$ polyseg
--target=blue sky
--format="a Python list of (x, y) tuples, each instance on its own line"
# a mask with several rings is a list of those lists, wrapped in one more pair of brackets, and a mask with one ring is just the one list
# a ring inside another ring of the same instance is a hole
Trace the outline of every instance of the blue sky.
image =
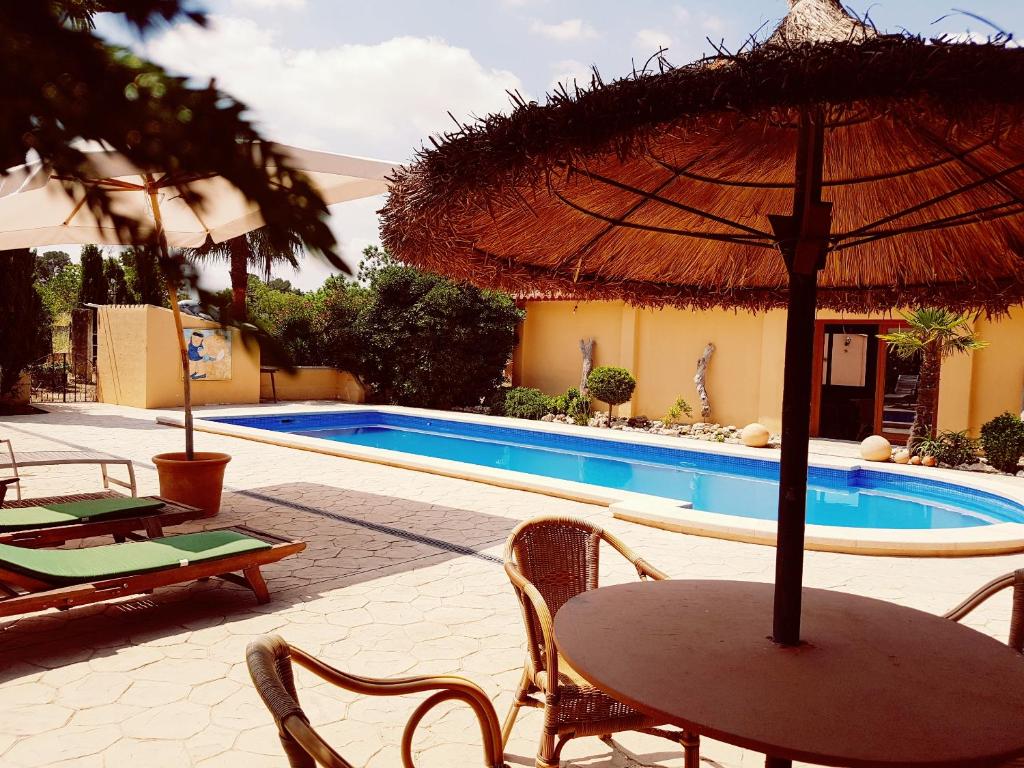
[[(203, 4), (213, 16), (207, 31), (185, 23), (159, 32), (136, 46), (169, 69), (204, 79), (215, 76), (220, 86), (247, 104), (267, 136), (286, 143), (405, 162), (427, 135), (451, 127), (448, 110), (461, 119), (508, 108), (507, 88), (518, 90), (528, 98), (541, 99), (556, 81), (587, 77), (592, 64), (607, 78), (625, 75), (663, 45), (671, 62), (684, 64), (712, 50), (708, 37), (733, 51), (758, 28), (770, 31), (787, 10), (787, 0), (480, 0), (390, 0), (383, 2), (336, 0), (211, 0)], [(852, 0), (848, 6), (859, 15), (867, 13), (879, 28), (892, 31), (904, 29), (927, 36), (971, 32), (984, 36), (994, 32), (989, 25), (953, 8), (964, 8), (1010, 32), (1024, 34), (1024, 3), (1019, 0)], [(377, 242), (375, 210), (383, 203), (381, 198), (335, 206), (332, 217), (347, 260), (355, 262), (363, 246)], [(282, 274), (306, 288), (318, 285), (328, 273), (325, 266), (309, 260), (299, 275)], [(211, 274), (209, 284), (221, 284), (220, 276)]]

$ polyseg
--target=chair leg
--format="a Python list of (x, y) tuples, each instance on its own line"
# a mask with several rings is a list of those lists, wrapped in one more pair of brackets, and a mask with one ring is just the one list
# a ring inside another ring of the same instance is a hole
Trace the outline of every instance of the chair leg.
[(514, 695), (513, 701), (507, 714), (502, 727), (502, 747), (504, 748), (507, 744), (512, 730), (519, 713), (519, 709), (523, 706), (522, 699), (528, 695), (529, 683), (529, 671), (524, 667), (520, 682)]
[(536, 768), (559, 768), (559, 756), (561, 745), (556, 745), (556, 728), (548, 724), (558, 721), (556, 709), (558, 704), (554, 696), (546, 693), (544, 705), (544, 725), (541, 732), (540, 743), (536, 760)]
[(683, 747), (684, 755), (684, 768), (699, 768), (700, 764), (700, 757), (699, 752), (700, 738), (698, 734), (688, 732), (684, 732), (680, 742)]
[(244, 569), (243, 574), (246, 581), (249, 586), (255, 594), (258, 604), (264, 604), (270, 602), (270, 597), (268, 588), (258, 566), (251, 566)]

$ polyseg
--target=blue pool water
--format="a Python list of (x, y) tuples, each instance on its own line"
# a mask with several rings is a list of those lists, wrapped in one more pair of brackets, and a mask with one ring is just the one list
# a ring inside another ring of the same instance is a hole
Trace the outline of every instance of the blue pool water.
[[(280, 416), (224, 417), (210, 419), (220, 422), (492, 467), (690, 502), (694, 509), (751, 518), (775, 520), (777, 515), (778, 462), (670, 447), (655, 446), (543, 431), (366, 410)], [(1024, 522), (1024, 506), (999, 496), (943, 482), (862, 469), (847, 470), (810, 467), (806, 519), (812, 524), (869, 528), (908, 529), (960, 528), (1007, 522)]]

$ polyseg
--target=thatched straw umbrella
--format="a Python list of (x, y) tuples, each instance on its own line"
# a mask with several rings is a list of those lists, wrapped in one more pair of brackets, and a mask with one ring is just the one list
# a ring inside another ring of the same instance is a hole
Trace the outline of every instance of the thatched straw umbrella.
[(980, 45), (880, 33), (846, 13), (836, 0), (790, 0), (790, 12), (766, 42), (674, 69), (666, 64), (608, 84), (595, 77), (589, 89), (557, 92), (546, 105), (518, 102), (510, 115), (492, 116), (439, 138), (397, 175), (382, 219), (387, 249), (405, 261), (483, 286), (585, 299), (622, 299), (635, 305), (764, 309), (788, 306), (774, 631), (776, 642), (793, 645), (799, 638), (813, 327), (816, 306), (867, 312), (918, 304), (1002, 311), (1024, 299), (1024, 53), (999, 39)]

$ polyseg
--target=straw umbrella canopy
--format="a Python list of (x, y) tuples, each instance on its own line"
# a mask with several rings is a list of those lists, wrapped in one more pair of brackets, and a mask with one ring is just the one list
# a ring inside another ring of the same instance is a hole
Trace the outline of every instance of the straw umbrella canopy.
[[(219, 243), (262, 227), (266, 223), (261, 206), (220, 174), (175, 173), (165, 169), (142, 167), (119, 152), (95, 141), (78, 146), (82, 158), (75, 175), (57, 174), (49, 164), (35, 161), (0, 172), (0, 250), (70, 243), (126, 244), (126, 235), (131, 241), (157, 243), (165, 266), (169, 261), (168, 247), (198, 247), (210, 241)], [(284, 186), (301, 177), (325, 205), (382, 194), (395, 164), (384, 161), (316, 151), (283, 145), (253, 142), (248, 150), (261, 160), (272, 182)], [(174, 298), (177, 286), (168, 274), (168, 290), (182, 364), (185, 414), (186, 454), (190, 460), (194, 453), (188, 365), (180, 310)]]
[(1024, 298), (1024, 52), (997, 39), (981, 45), (885, 34), (848, 15), (836, 0), (790, 0), (789, 14), (765, 41), (677, 68), (666, 63), (607, 84), (595, 74), (589, 89), (559, 90), (543, 105), (518, 100), (509, 115), (494, 115), (438, 138), (396, 175), (383, 216), (383, 242), (399, 259), (483, 286), (576, 299), (621, 299), (639, 306), (788, 308), (777, 557), (774, 638), (781, 644), (798, 643), (814, 318), (818, 306), (850, 311), (878, 311), (916, 303), (1002, 312)]

